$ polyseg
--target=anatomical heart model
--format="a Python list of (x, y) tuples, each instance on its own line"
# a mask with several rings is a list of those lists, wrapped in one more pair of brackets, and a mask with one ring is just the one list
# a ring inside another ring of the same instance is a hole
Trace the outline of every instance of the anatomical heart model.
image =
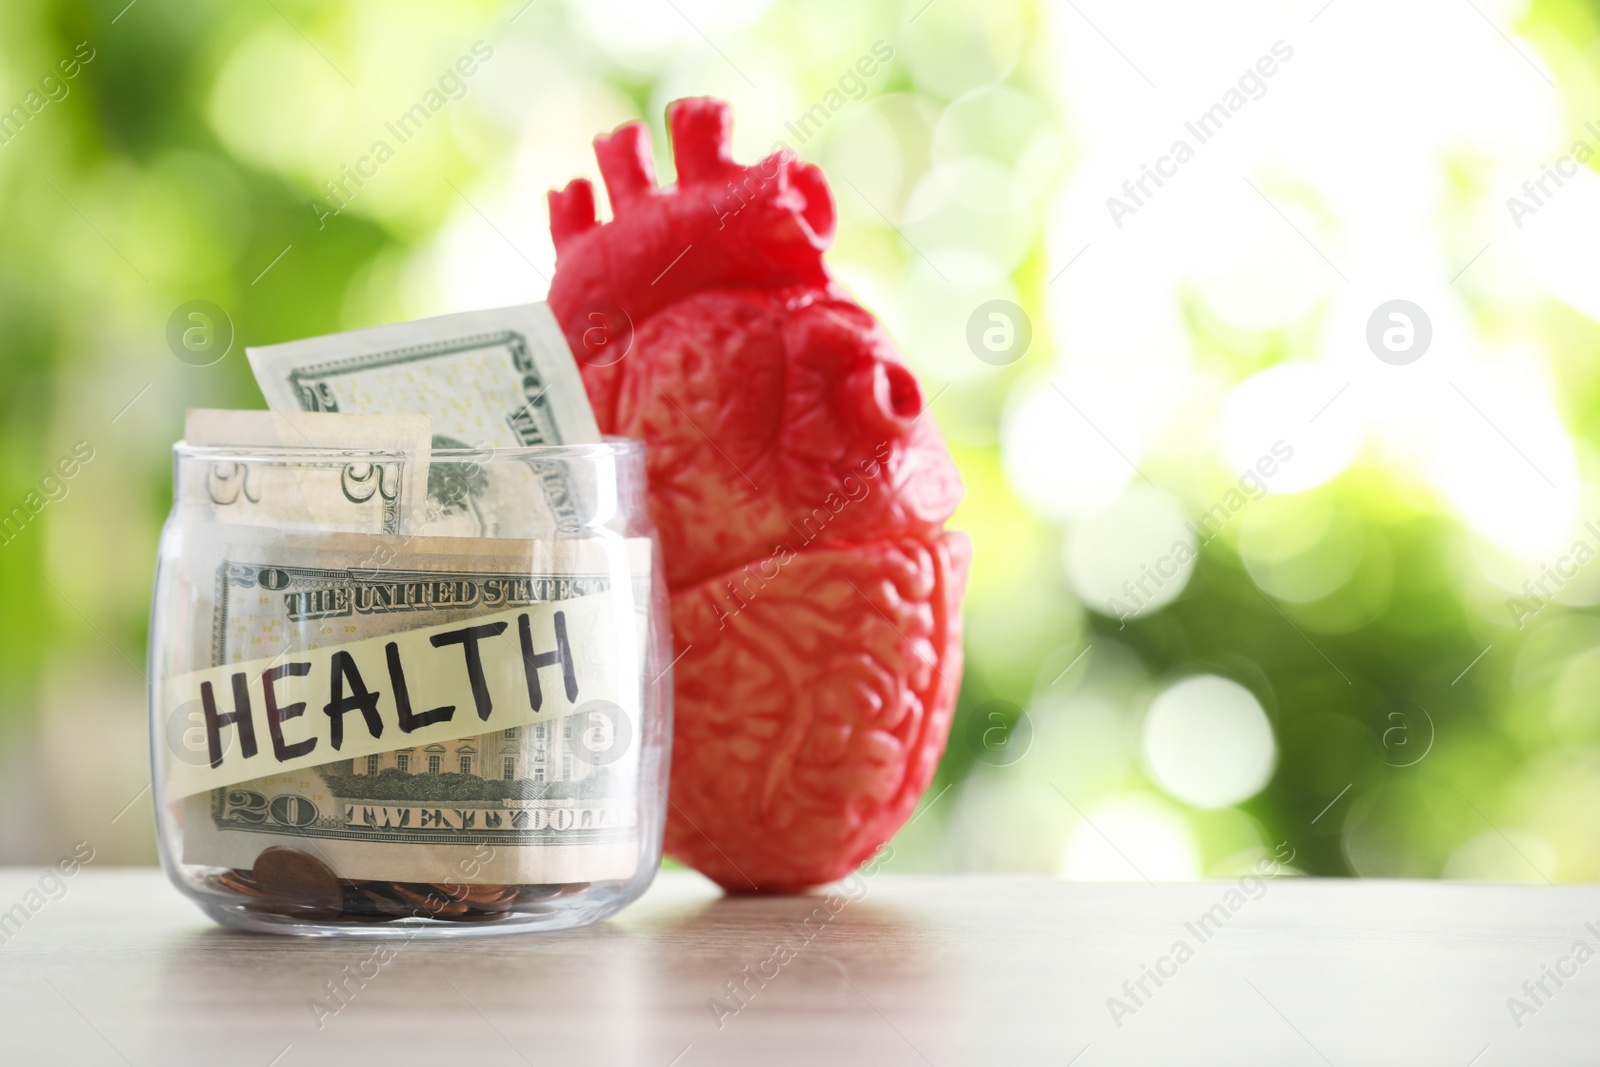
[(581, 179), (549, 197), (558, 265), (548, 298), (580, 363), (601, 430), (647, 441), (652, 514), (661, 532), (674, 628), (676, 720), (666, 850), (731, 891), (784, 891), (835, 880), (862, 863), (906, 821), (935, 772), (948, 733), (962, 667), (960, 606), (971, 552), (964, 536), (943, 529), (963, 490), (914, 377), (880, 324), (829, 276), (821, 257), (834, 231), (834, 205), (821, 171), (782, 152), (748, 168), (730, 158), (730, 108), (720, 101), (687, 98), (667, 110), (678, 182), (657, 186), (646, 128), (629, 123), (594, 144), (615, 219), (599, 225), (592, 186)]

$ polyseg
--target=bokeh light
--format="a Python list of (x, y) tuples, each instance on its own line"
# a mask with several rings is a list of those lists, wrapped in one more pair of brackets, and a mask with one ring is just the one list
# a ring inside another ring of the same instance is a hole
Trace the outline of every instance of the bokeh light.
[(1075, 524), (1064, 545), (1064, 561), (1071, 586), (1086, 607), (1120, 619), (1161, 608), (1180, 595), (1188, 581), (1197, 557), (1196, 537), (1178, 500), (1159, 490), (1141, 485), (1132, 488), (1108, 508)]
[(1276, 748), (1270, 724), (1258, 700), (1239, 683), (1212, 675), (1199, 675), (1181, 680), (1162, 691), (1151, 703), (1143, 725), (1142, 750), (1153, 778), (1172, 796), (1202, 809), (1232, 806), (1255, 795), (1268, 781), (1276, 761)]

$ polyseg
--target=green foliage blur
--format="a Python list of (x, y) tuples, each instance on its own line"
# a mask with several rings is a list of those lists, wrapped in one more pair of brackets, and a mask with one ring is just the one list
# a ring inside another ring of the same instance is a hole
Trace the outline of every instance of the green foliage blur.
[[(1007, 450), (1019, 408), (1067, 359), (1096, 360), (1063, 342), (1061, 303), (1114, 238), (1065, 232), (1060, 205), (1077, 195), (1099, 206), (1138, 162), (1109, 178), (1090, 167), (1097, 115), (1148, 119), (1144, 81), (1172, 86), (1132, 17), (1097, 6), (1099, 28), (1152, 70), (1135, 74), (1072, 12), (1031, 0), (786, 0), (762, 4), (312, 0), (238, 4), (215, 0), (8, 0), (0, 12), (0, 517), (0, 664), (0, 810), (0, 862), (50, 859), (63, 841), (88, 835), (110, 862), (153, 860), (145, 784), (144, 645), (156, 542), (169, 500), (170, 457), (186, 407), (260, 407), (242, 347), (541, 296), (552, 268), (543, 192), (594, 170), (588, 139), (634, 117), (652, 125), (662, 180), (671, 178), (661, 116), (671, 98), (705, 92), (734, 100), (742, 160), (783, 141), (828, 171), (841, 214), (833, 265), (896, 332), (946, 431), (969, 492), (953, 524), (974, 540), (966, 672), (948, 751), (917, 818), (896, 840), (897, 869), (1025, 871), (1079, 877), (1228, 875), (1287, 841), (1305, 874), (1587, 881), (1600, 878), (1600, 761), (1598, 573), (1573, 580), (1565, 598), (1520, 621), (1506, 603), (1552, 554), (1507, 565), (1443, 493), (1370, 444), (1316, 486), (1262, 497), (1203, 543), (1175, 598), (1127, 617), (1090, 596), (1062, 557), (1091, 508), (1044, 508)], [(1514, 24), (1518, 48), (1553, 74), (1553, 151), (1441, 148), (1427, 231), (1454, 267), (1492, 250), (1462, 285), (1472, 338), (1532, 349), (1547, 370), (1581, 487), (1600, 479), (1589, 428), (1600, 386), (1596, 324), (1584, 309), (1492, 274), (1506, 194), (1600, 113), (1600, 23), (1594, 3), (1540, 0)], [(1172, 787), (1144, 729), (1151, 704), (1174, 683), (1203, 673), (1247, 689), (1270, 723), (1270, 777), (1243, 797), (1213, 806)], [(1187, 333), (1186, 396), (1219, 395), (1274, 366), (1317, 358), (1332, 299), (1315, 298), (1288, 321), (1241, 326), (1202, 285), (1160, 289)], [(1175, 401), (1167, 436), (1151, 431), (1119, 477), (1199, 516), (1239, 474), (1206, 446), (1198, 411)], [(1267, 238), (1240, 237), (1232, 253), (1324, 272), (1295, 234), (1341, 258), (1335, 198), (1317, 197), (1315, 167), (1263, 186), (1295, 211), (1289, 232), (1255, 200)], [(479, 42), (494, 54), (421, 132), (362, 184), (346, 180), (390, 122)], [(990, 297), (1016, 300), (1032, 319), (1033, 345), (1010, 365), (981, 363), (965, 338), (968, 312)], [(167, 342), (173, 310), (194, 299), (217, 303), (233, 323), (232, 350), (208, 367), (180, 361)], [(1263, 30), (1183, 88), (1181, 113), (1198, 111), (1273, 39)], [(1334, 9), (1285, 24), (1310, 68), (1316, 37), (1362, 14)], [(849, 72), (881, 40), (895, 56), (869, 79)], [(1504, 47), (1468, 10), (1458, 31)], [(1088, 62), (1105, 63), (1105, 86), (1072, 80)], [(1494, 77), (1534, 78), (1503, 53)], [(822, 123), (795, 124), (834, 96)], [(1132, 222), (1153, 228), (1162, 198)], [(1251, 109), (1282, 106), (1287, 86)]]

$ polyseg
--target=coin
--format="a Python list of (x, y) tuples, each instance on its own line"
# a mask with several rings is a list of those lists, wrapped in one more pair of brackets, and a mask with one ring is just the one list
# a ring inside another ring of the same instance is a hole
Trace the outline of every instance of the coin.
[(468, 910), (468, 905), (463, 901), (453, 900), (426, 884), (400, 883), (392, 883), (392, 891), (403, 900), (423, 909), (429, 914), (435, 916), (463, 914)]
[(463, 899), (475, 906), (498, 903), (515, 897), (515, 892), (508, 886), (496, 884), (472, 885), (459, 887), (459, 899)]
[(257, 856), (252, 873), (257, 884), (265, 895), (279, 902), (337, 913), (342, 909), (344, 894), (338, 878), (326, 864), (308, 853), (288, 847), (274, 846), (266, 849)]
[(424, 914), (421, 909), (400, 899), (392, 894), (391, 883), (373, 881), (363, 883), (359, 888), (375, 910), (391, 918), (408, 918)]
[(254, 897), (262, 896), (262, 892), (249, 871), (235, 870), (226, 870), (215, 878), (215, 882), (220, 886), (238, 893)]

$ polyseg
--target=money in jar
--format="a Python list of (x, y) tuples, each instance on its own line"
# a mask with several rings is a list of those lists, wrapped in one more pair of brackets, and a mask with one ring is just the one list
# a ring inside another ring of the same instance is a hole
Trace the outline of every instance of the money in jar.
[[(162, 536), (151, 631), (151, 713), (154, 789), (162, 860), (174, 882), (219, 923), (253, 930), (312, 934), (463, 933), (564, 928), (603, 918), (642, 894), (659, 866), (671, 727), (670, 633), (659, 551), (646, 506), (643, 446), (597, 438), (571, 410), (589, 415), (580, 391), (550, 398), (544, 434), (575, 442), (465, 444), (428, 415), (388, 399), (392, 411), (191, 412), (186, 440), (175, 447), (174, 505)], [(465, 413), (465, 402), (444, 408), (462, 433), (493, 426), (499, 409)], [(477, 355), (522, 342), (466, 322)], [(473, 403), (502, 406), (515, 398), (510, 386), (481, 389)], [(381, 390), (345, 379), (342, 397)], [(365, 365), (391, 366), (368, 352)]]

